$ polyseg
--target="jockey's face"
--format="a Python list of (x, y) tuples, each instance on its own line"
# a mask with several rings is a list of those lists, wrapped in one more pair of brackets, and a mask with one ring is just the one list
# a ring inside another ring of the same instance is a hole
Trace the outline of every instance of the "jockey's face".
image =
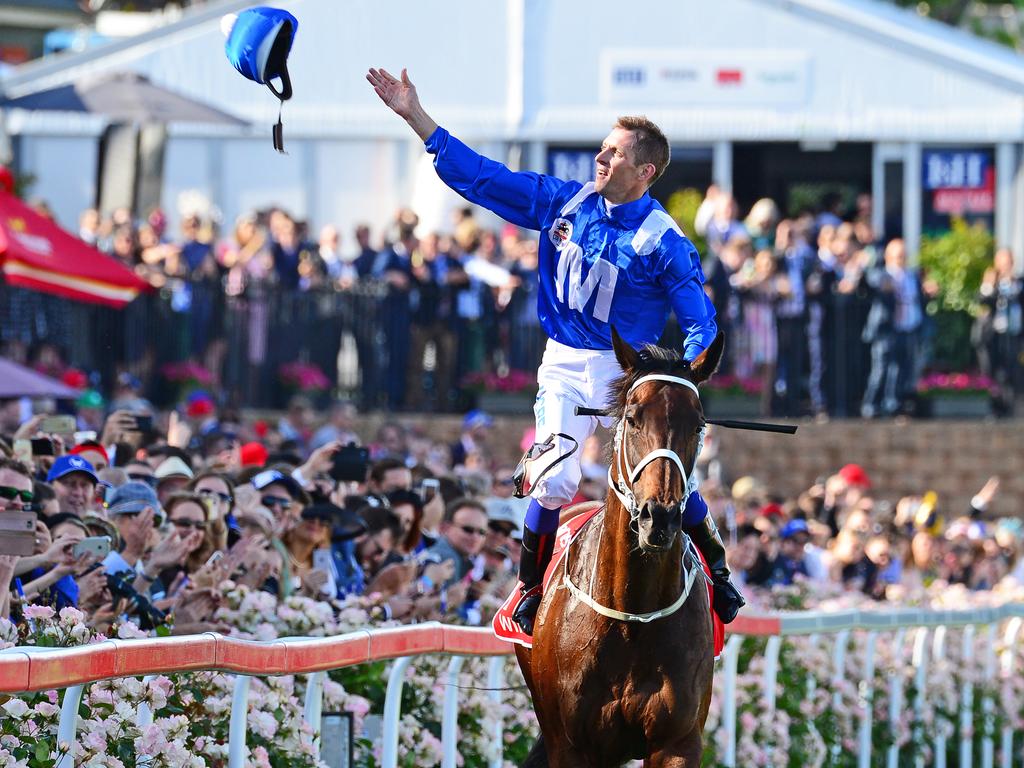
[(601, 149), (596, 156), (595, 190), (613, 204), (628, 202), (640, 198), (646, 190), (649, 182), (653, 175), (653, 164), (636, 165), (633, 147), (635, 139), (632, 131), (616, 126), (603, 142)]

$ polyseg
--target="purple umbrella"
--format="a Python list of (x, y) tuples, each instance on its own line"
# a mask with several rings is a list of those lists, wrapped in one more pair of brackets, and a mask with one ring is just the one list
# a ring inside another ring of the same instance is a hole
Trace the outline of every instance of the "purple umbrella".
[(70, 399), (78, 396), (80, 391), (65, 385), (57, 380), (34, 371), (5, 358), (0, 358), (0, 398), (28, 397), (35, 398), (49, 397)]

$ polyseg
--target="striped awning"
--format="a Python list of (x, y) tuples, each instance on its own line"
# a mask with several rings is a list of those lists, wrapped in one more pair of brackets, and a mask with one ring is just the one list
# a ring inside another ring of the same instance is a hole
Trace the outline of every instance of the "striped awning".
[(36, 212), (13, 195), (0, 190), (0, 270), (8, 284), (40, 291), (79, 301), (102, 304), (119, 308), (129, 303), (142, 291), (149, 290), (148, 284), (113, 258), (93, 248)]

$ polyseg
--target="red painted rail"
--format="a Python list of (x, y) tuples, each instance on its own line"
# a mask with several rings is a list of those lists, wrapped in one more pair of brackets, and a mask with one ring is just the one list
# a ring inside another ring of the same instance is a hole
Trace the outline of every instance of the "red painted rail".
[[(0, 651), (0, 693), (12, 693), (56, 689), (105, 679), (206, 670), (255, 675), (301, 674), (424, 653), (441, 653), (478, 656), (511, 655), (513, 646), (496, 638), (489, 629), (473, 628), (427, 623), (399, 628), (363, 630), (328, 638), (290, 638), (264, 642), (238, 640), (213, 633), (181, 637), (103, 641), (95, 644), (71, 648), (47, 648), (19, 647)], [(775, 616), (743, 616), (729, 626), (730, 633), (753, 635), (780, 634), (781, 621)]]

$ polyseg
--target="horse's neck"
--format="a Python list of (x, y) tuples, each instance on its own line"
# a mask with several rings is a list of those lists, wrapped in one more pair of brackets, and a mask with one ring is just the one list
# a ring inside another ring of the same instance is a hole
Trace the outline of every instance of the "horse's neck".
[(681, 586), (681, 537), (677, 537), (676, 543), (667, 552), (654, 555), (644, 553), (639, 547), (635, 534), (630, 531), (630, 517), (628, 511), (613, 493), (609, 493), (598, 548), (592, 555), (597, 558), (593, 597), (606, 606), (620, 611), (637, 614), (652, 612), (670, 605), (679, 597)]

